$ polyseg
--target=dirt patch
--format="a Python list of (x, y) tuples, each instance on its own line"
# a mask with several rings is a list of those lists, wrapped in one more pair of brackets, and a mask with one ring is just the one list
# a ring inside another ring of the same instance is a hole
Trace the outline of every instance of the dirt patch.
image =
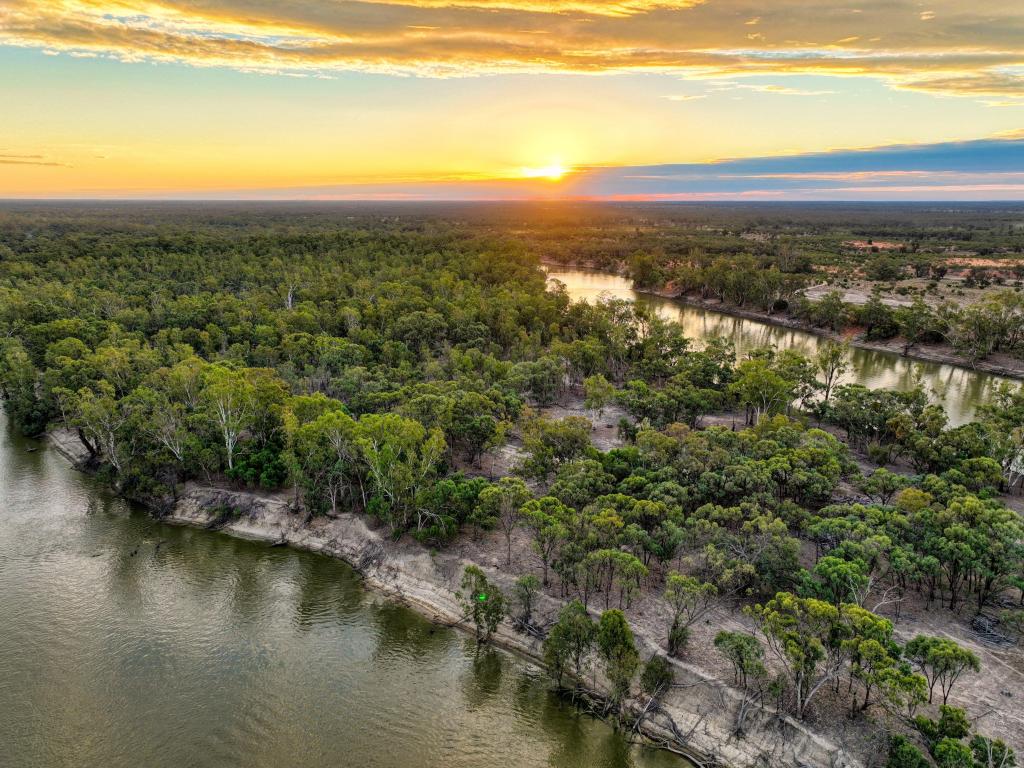
[[(867, 286), (856, 286), (845, 288), (825, 283), (806, 288), (803, 293), (810, 300), (819, 301), (827, 294), (838, 291), (843, 301), (849, 304), (859, 306), (867, 303), (873, 294)], [(882, 303), (891, 307), (908, 306), (912, 304), (912, 299), (905, 297), (889, 295), (882, 295), (881, 299)]]
[(854, 240), (842, 242), (844, 247), (864, 251), (889, 251), (898, 250), (905, 247), (904, 243), (889, 241), (875, 241)]
[(1019, 266), (1024, 263), (1024, 258), (992, 258), (970, 257), (955, 257), (944, 260), (944, 264), (952, 266), (981, 267), (986, 268), (1009, 269)]

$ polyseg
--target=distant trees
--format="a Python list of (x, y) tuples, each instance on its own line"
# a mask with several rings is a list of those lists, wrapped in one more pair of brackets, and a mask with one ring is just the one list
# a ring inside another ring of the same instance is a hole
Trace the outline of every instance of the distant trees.
[[(672, 280), (677, 289), (685, 293), (697, 293), (703, 298), (714, 297), (741, 307), (751, 304), (764, 311), (771, 312), (786, 305), (799, 289), (805, 286), (807, 281), (804, 275), (796, 273), (800, 265), (784, 253), (759, 260), (746, 256), (721, 257), (708, 262), (701, 253), (697, 252), (677, 266), (672, 276)], [(649, 270), (647, 275), (653, 278), (656, 274)]]

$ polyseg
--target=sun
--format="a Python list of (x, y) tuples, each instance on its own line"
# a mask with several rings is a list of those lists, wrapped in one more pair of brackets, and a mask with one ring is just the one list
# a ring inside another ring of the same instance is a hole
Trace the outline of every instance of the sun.
[(542, 178), (551, 181), (559, 181), (570, 171), (559, 163), (554, 163), (549, 165), (541, 167), (524, 167), (521, 171), (522, 177), (533, 179)]

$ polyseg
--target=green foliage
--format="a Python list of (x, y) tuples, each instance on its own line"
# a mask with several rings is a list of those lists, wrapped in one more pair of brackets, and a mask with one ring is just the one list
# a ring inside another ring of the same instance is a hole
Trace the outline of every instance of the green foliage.
[(604, 409), (613, 402), (615, 394), (615, 387), (601, 374), (596, 374), (585, 379), (583, 383), (585, 398), (584, 403), (586, 407), (597, 412), (599, 418), (602, 414)]
[(748, 611), (758, 622), (769, 649), (782, 665), (792, 693), (794, 714), (803, 719), (810, 703), (829, 681), (836, 679), (848, 665), (851, 678), (860, 681), (865, 695), (861, 710), (870, 706), (872, 690), (880, 690), (896, 704), (916, 703), (923, 695), (923, 683), (907, 668), (899, 664), (899, 651), (892, 640), (892, 623), (856, 605), (844, 604), (836, 605), (813, 598), (804, 598), (781, 592), (764, 605), (757, 605)]
[(564, 675), (568, 670), (579, 682), (584, 661), (594, 645), (597, 628), (583, 604), (578, 601), (571, 601), (561, 610), (557, 621), (550, 630), (543, 644), (545, 662), (550, 674), (561, 684)]
[(901, 262), (888, 255), (879, 255), (869, 261), (865, 266), (865, 273), (870, 279), (878, 281), (890, 281), (898, 279), (903, 275), (904, 269)]
[(653, 699), (658, 699), (670, 688), (674, 681), (674, 672), (670, 663), (663, 657), (656, 654), (650, 658), (644, 666), (640, 679), (640, 688), (643, 693)]
[(739, 403), (747, 409), (749, 423), (757, 423), (763, 416), (779, 413), (795, 399), (798, 382), (784, 377), (779, 371), (773, 368), (770, 361), (762, 358), (744, 360), (737, 366), (735, 381), (729, 385), (729, 390)]
[[(971, 737), (971, 726), (963, 709), (940, 705), (938, 720), (922, 716), (914, 718), (913, 723), (938, 768), (1012, 768), (1017, 765), (1015, 752), (1002, 741), (976, 733)], [(907, 762), (894, 765), (928, 766), (928, 761), (909, 762), (912, 749), (920, 757), (920, 752), (915, 750), (901, 737), (901, 754), (909, 756)], [(890, 750), (890, 762), (894, 752)]]
[(880, 468), (875, 470), (869, 475), (860, 479), (856, 487), (873, 501), (886, 506), (898, 492), (911, 485), (911, 479), (892, 472), (884, 468)]
[[(641, 585), (665, 582), (669, 652), (681, 653), (694, 623), (717, 601), (759, 599), (754, 611), (766, 644), (742, 633), (719, 633), (715, 643), (744, 687), (765, 691), (765, 646), (781, 666), (795, 713), (803, 717), (818, 692), (844, 676), (852, 710), (882, 703), (912, 717), (926, 690), (949, 692), (979, 662), (952, 642), (922, 637), (899, 649), (888, 623), (857, 604), (899, 605), (909, 591), (956, 609), (970, 599), (981, 609), (1021, 582), (1024, 532), (1019, 516), (993, 499), (1019, 482), (1024, 443), (1024, 389), (1001, 386), (973, 424), (950, 428), (945, 414), (920, 388), (898, 392), (843, 383), (848, 350), (826, 342), (812, 358), (791, 351), (751, 350), (738, 365), (731, 342), (711, 339), (697, 351), (673, 324), (643, 305), (613, 300), (574, 304), (547, 284), (533, 253), (580, 258), (614, 269), (625, 261), (637, 280), (768, 312), (783, 311), (832, 331), (857, 321), (870, 339), (903, 336), (906, 347), (943, 338), (969, 360), (1024, 350), (1021, 295), (997, 291), (975, 306), (930, 305), (920, 298), (896, 310), (875, 295), (859, 309), (846, 304), (837, 290), (812, 303), (796, 295), (823, 260), (848, 273), (863, 260), (843, 244), (848, 236), (795, 211), (764, 240), (737, 236), (764, 224), (736, 211), (705, 211), (722, 228), (684, 228), (691, 214), (679, 209), (654, 226), (550, 237), (541, 224), (526, 223), (509, 242), (492, 222), (455, 224), (314, 212), (307, 217), (153, 213), (153, 221), (95, 211), (8, 213), (0, 241), (0, 389), (5, 411), (20, 429), (34, 434), (59, 424), (77, 433), (99, 475), (130, 495), (161, 501), (174, 496), (185, 479), (290, 489), (309, 514), (370, 513), (393, 533), (443, 547), (465, 526), (503, 533), (507, 565), (517, 530), (528, 530), (546, 585), (572, 599), (544, 643), (551, 672), (579, 675), (598, 633), (585, 608), (599, 594), (605, 607), (628, 605)], [(957, 244), (990, 248), (1005, 240), (969, 210), (955, 223), (932, 229), (930, 214), (910, 212), (909, 255), (879, 255), (867, 269), (886, 280), (907, 266), (942, 278), (944, 248)], [(601, 453), (592, 446), (589, 419), (550, 419), (532, 410), (581, 394), (598, 417), (615, 400), (631, 415), (620, 426), (630, 445)], [(627, 694), (639, 660), (624, 616), (608, 609), (602, 619), (601, 650), (617, 699)], [(952, 728), (950, 716), (928, 731), (932, 753), (984, 766), (1012, 754), (1005, 745)], [(808, 412), (846, 431), (848, 443), (882, 465), (911, 466), (915, 477), (880, 469), (854, 481), (867, 502), (832, 504), (841, 481), (859, 476), (843, 442), (803, 422)], [(504, 599), (481, 571), (466, 573), (462, 589), (481, 640), (491, 635), (504, 613)], [(519, 423), (526, 456), (521, 471), (545, 490), (539, 498), (517, 477), (491, 482), (457, 472), (495, 471), (488, 455)], [(745, 408), (750, 429), (699, 428), (709, 413)], [(529, 622), (540, 585), (528, 574), (515, 585), (520, 617)], [(664, 684), (665, 660), (651, 659), (640, 682), (651, 696)], [(801, 570), (801, 538), (815, 546), (815, 566)], [(915, 765), (909, 742), (892, 750), (905, 765)]]
[(849, 345), (845, 343), (839, 344), (832, 342), (828, 342), (821, 347), (814, 358), (814, 364), (816, 368), (816, 373), (821, 376), (822, 404), (827, 407), (832, 392), (848, 369), (849, 365)]
[(745, 691), (750, 684), (763, 680), (767, 674), (767, 670), (763, 663), (764, 649), (756, 637), (747, 633), (735, 631), (721, 631), (715, 636), (714, 643), (715, 647), (732, 665), (734, 673), (734, 681), (742, 686)]
[(974, 759), (974, 768), (1015, 768), (1017, 762), (1014, 750), (1007, 745), (1001, 740), (989, 738), (979, 734), (975, 734), (970, 741), (970, 746)]
[(668, 574), (665, 591), (663, 596), (672, 611), (672, 619), (669, 630), (668, 641), (668, 651), (670, 655), (677, 656), (682, 652), (689, 637), (689, 627), (709, 610), (718, 591), (714, 584), (702, 583), (692, 576), (685, 576), (673, 571)]
[(368, 483), (373, 494), (378, 500), (377, 513), (390, 527), (393, 532), (406, 530), (415, 514), (417, 530), (422, 530), (430, 518), (430, 513), (415, 504), (417, 495), (428, 488), (439, 472), (446, 448), (442, 433), (436, 428), (428, 432), (419, 422), (392, 414), (366, 414), (360, 418), (355, 440), (361, 459), (367, 471)]
[(825, 683), (838, 673), (839, 665), (835, 659), (840, 648), (836, 641), (840, 635), (841, 613), (834, 605), (811, 598), (800, 598), (788, 593), (780, 593), (768, 603), (753, 607), (751, 614), (759, 623), (769, 648), (784, 667), (795, 697), (795, 715), (804, 717), (808, 705)]
[(514, 532), (519, 526), (521, 521), (521, 507), (531, 499), (530, 491), (520, 478), (504, 477), (496, 484), (490, 485), (480, 491), (473, 520), (484, 527), (498, 527), (504, 535), (506, 543), (506, 564), (511, 566), (511, 539)]
[(605, 663), (605, 673), (612, 686), (612, 699), (617, 703), (628, 694), (631, 682), (639, 665), (639, 658), (632, 631), (624, 615), (620, 610), (613, 609), (603, 612), (597, 630), (596, 641), (599, 652)]
[(476, 566), (467, 566), (464, 571), (459, 595), (465, 615), (472, 618), (478, 644), (487, 642), (504, 617), (506, 609), (506, 603), (504, 595), (498, 587), (489, 581), (481, 569)]
[[(634, 555), (614, 549), (598, 549), (589, 552), (578, 566), (583, 582), (601, 589), (605, 595), (605, 608), (610, 605), (613, 594), (618, 593), (619, 606), (628, 605), (638, 590), (641, 582), (649, 574), (647, 569)], [(589, 589), (584, 588), (584, 602), (586, 605)]]
[(928, 702), (932, 701), (935, 687), (937, 683), (942, 693), (943, 705), (948, 703), (949, 696), (956, 683), (966, 672), (980, 672), (980, 660), (974, 652), (964, 648), (951, 639), (919, 635), (908, 643), (905, 650), (906, 656), (918, 666), (928, 681)]
[(582, 417), (570, 416), (559, 420), (552, 420), (541, 417), (531, 417), (523, 424), (523, 443), (528, 455), (521, 469), (526, 476), (545, 479), (561, 465), (582, 455), (590, 445), (590, 434), (592, 427), (590, 421)]
[(933, 750), (933, 756), (938, 768), (974, 768), (973, 754), (969, 746), (956, 739), (946, 737), (936, 744)]
[(805, 575), (803, 590), (805, 594), (830, 602), (838, 608), (844, 603), (858, 603), (869, 582), (867, 564), (861, 560), (847, 560), (832, 556), (826, 556), (818, 561), (811, 573)]
[(936, 720), (923, 716), (917, 716), (913, 722), (915, 727), (921, 735), (933, 756), (938, 746), (944, 742), (958, 741), (966, 737), (970, 731), (970, 726), (964, 710), (944, 705), (940, 705), (940, 718)]
[(930, 768), (931, 764), (916, 746), (911, 743), (907, 738), (901, 735), (894, 735), (890, 737), (888, 758), (884, 768)]
[(477, 524), (476, 511), (479, 507), (479, 496), (490, 486), (484, 478), (466, 478), (460, 472), (432, 483), (417, 495), (416, 500), (419, 509), (417, 526), (412, 532), (413, 536), (422, 542), (435, 546), (442, 546), (450, 542), (458, 532), (461, 526), (467, 523)]
[(573, 515), (571, 510), (553, 497), (548, 496), (528, 501), (521, 509), (521, 514), (531, 529), (533, 540), (531, 545), (540, 558), (543, 566), (543, 584), (547, 585), (550, 565), (557, 552), (569, 536), (569, 528)]
[(540, 580), (532, 574), (526, 574), (517, 579), (514, 586), (514, 596), (521, 608), (521, 612), (519, 617), (521, 621), (528, 624), (531, 621), (533, 609), (536, 598), (540, 591), (541, 585)]

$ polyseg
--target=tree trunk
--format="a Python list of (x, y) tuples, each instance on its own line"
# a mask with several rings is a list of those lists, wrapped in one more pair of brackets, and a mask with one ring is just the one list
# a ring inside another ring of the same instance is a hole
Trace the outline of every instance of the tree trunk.
[(89, 441), (81, 428), (77, 428), (77, 435), (80, 441), (83, 445), (88, 450), (91, 457), (95, 457), (97, 454), (97, 450)]

